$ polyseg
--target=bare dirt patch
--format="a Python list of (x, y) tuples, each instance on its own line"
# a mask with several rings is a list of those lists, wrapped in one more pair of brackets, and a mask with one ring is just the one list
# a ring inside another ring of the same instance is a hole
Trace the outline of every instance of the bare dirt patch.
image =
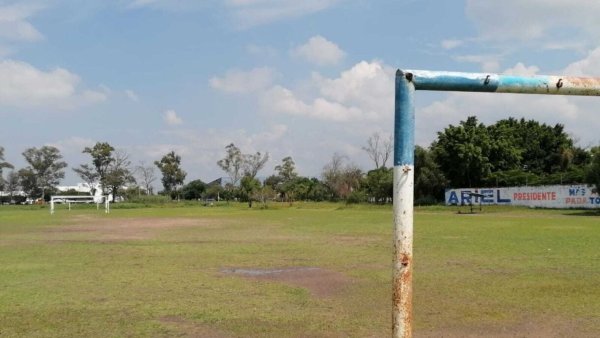
[(364, 246), (378, 244), (383, 242), (387, 243), (386, 239), (382, 239), (381, 237), (371, 236), (360, 236), (340, 235), (335, 236), (331, 236), (333, 237), (328, 241), (336, 245)]
[(419, 331), (415, 331), (415, 337), (420, 338), (436, 338), (440, 337), (449, 338), (528, 338), (535, 338), (542, 337), (547, 338), (576, 337), (587, 338), (598, 337), (598, 333), (587, 329), (583, 323), (576, 321), (570, 321), (566, 319), (555, 318), (529, 320), (510, 325), (496, 326), (484, 327), (486, 326), (463, 328), (450, 328)]
[(271, 281), (281, 282), (287, 284), (308, 289), (314, 297), (329, 297), (335, 295), (347, 285), (351, 283), (351, 279), (341, 273), (315, 267), (297, 267), (295, 268), (267, 269), (231, 268), (221, 270), (221, 273), (229, 275), (238, 275), (249, 279)]
[(183, 337), (222, 338), (229, 338), (233, 337), (233, 336), (222, 331), (204, 324), (196, 323), (177, 316), (166, 316), (159, 319), (159, 322), (169, 328), (179, 332)]
[(68, 241), (72, 240), (81, 241), (106, 242), (112, 242), (132, 240), (143, 240), (155, 238), (160, 231), (165, 229), (185, 227), (209, 227), (216, 224), (208, 219), (184, 218), (112, 218), (102, 219), (86, 216), (78, 216), (73, 218), (72, 225), (52, 228), (45, 231), (49, 241)]

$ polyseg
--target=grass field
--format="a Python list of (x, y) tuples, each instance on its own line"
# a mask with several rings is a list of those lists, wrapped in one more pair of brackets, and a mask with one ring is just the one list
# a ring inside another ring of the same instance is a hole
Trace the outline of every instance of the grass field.
[[(389, 206), (347, 206), (339, 204), (296, 204), (292, 207), (272, 205), (267, 210), (248, 210), (245, 205), (113, 209), (110, 215), (80, 207), (71, 211), (59, 209), (53, 217), (41, 207), (0, 207), (0, 337), (380, 337), (391, 336), (391, 304), (392, 212)], [(600, 215), (583, 211), (539, 210), (516, 208), (486, 208), (482, 214), (460, 215), (452, 207), (415, 208), (414, 323), (415, 337), (597, 337), (600, 330)]]

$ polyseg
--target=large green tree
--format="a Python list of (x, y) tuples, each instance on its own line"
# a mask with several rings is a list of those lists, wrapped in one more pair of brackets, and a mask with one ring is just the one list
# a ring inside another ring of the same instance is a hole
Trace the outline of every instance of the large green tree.
[(574, 142), (564, 130), (564, 126), (560, 124), (550, 125), (531, 120), (508, 118), (499, 121), (488, 127), (492, 141), (492, 150), (490, 157), (493, 173), (488, 177), (487, 185), (508, 186), (527, 184), (531, 185), (546, 184), (566, 184), (583, 183), (585, 179), (585, 170), (590, 160), (590, 155), (587, 150), (574, 146)]
[(106, 142), (98, 142), (92, 147), (85, 147), (83, 153), (89, 154), (92, 158), (92, 165), (84, 164), (80, 165), (79, 168), (72, 169), (90, 186), (90, 194), (94, 196), (96, 187), (99, 183), (104, 188), (107, 183), (107, 174), (111, 165), (114, 161), (113, 152), (116, 149)]
[(186, 200), (198, 200), (202, 198), (207, 188), (206, 184), (202, 181), (198, 179), (199, 180), (194, 180), (183, 186), (182, 191), (182, 197)]
[(363, 175), (361, 170), (353, 164), (346, 164), (346, 157), (336, 153), (334, 153), (330, 162), (325, 165), (322, 172), (323, 183), (328, 186), (333, 193), (332, 199), (339, 199), (337, 198), (345, 199), (354, 191), (359, 189), (362, 182)]
[(278, 165), (274, 168), (277, 174), (283, 182), (287, 182), (293, 179), (298, 176), (296, 170), (295, 163), (290, 155), (282, 159), (282, 163)]
[(499, 121), (493, 125), (487, 127), (487, 128), (491, 141), (488, 155), (492, 171), (503, 171), (519, 169), (522, 167), (522, 158), (524, 150), (519, 141), (518, 130), (518, 121), (512, 118)]
[(240, 149), (232, 143), (225, 147), (226, 151), (226, 156), (222, 159), (217, 162), (217, 165), (229, 176), (231, 185), (233, 187), (237, 185), (242, 176), (243, 171), (244, 159)]
[(589, 154), (583, 149), (574, 146), (573, 140), (565, 133), (563, 125), (557, 124), (553, 126), (544, 124), (531, 120), (509, 118), (501, 120), (487, 127), (477, 121), (476, 117), (470, 117), (465, 121), (461, 121), (458, 126), (451, 125), (443, 131), (438, 133), (438, 138), (432, 145), (434, 159), (453, 187), (496, 186), (538, 184), (582, 183), (585, 176), (585, 168), (589, 162)]
[(380, 168), (369, 171), (366, 176), (364, 184), (365, 185), (365, 189), (369, 197), (373, 198), (377, 203), (385, 203), (393, 198), (393, 169), (384, 167), (378, 167)]
[(236, 188), (241, 178), (245, 176), (255, 178), (259, 171), (263, 169), (269, 158), (269, 153), (262, 154), (259, 151), (254, 154), (243, 154), (239, 148), (232, 143), (226, 146), (226, 153), (225, 157), (217, 162), (217, 165), (229, 176), (231, 185), (230, 184), (231, 189)]
[(293, 181), (295, 181), (298, 176), (296, 171), (295, 164), (291, 156), (286, 156), (288, 157), (283, 158), (281, 164), (274, 167), (276, 174), (271, 176), (265, 181), (265, 185), (271, 186), (280, 196), (285, 198), (290, 202), (292, 202), (296, 191), (293, 187), (294, 185)]
[(17, 173), (19, 180), (19, 184), (27, 196), (34, 197), (42, 195), (42, 190), (38, 183), (36, 175), (31, 168), (21, 168)]
[(259, 152), (253, 154), (247, 154), (243, 155), (243, 170), (244, 176), (248, 176), (250, 177), (255, 178), (258, 173), (265, 165), (269, 158), (268, 152), (263, 155)]
[(592, 148), (591, 152), (593, 157), (592, 163), (589, 167), (587, 175), (587, 183), (595, 187), (597, 193), (600, 195), (600, 146)]
[(44, 199), (46, 191), (55, 187), (65, 175), (64, 168), (67, 168), (67, 163), (61, 160), (63, 158), (58, 148), (51, 146), (44, 146), (38, 149), (34, 147), (26, 149), (22, 154), (29, 166), (24, 169), (27, 170), (36, 177), (34, 181), (38, 189), (41, 190), (41, 198)]
[(94, 196), (97, 185), (100, 184), (104, 194), (113, 194), (113, 198), (117, 197), (121, 188), (135, 182), (132, 171), (129, 156), (124, 150), (117, 150), (107, 142), (98, 142), (92, 147), (85, 147), (83, 151), (91, 156), (92, 160), (91, 165), (87, 164), (83, 164), (73, 170), (91, 187), (90, 194)]
[(136, 182), (131, 169), (131, 163), (129, 160), (129, 156), (124, 150), (115, 150), (112, 157), (113, 159), (111, 162), (105, 175), (103, 186), (106, 189), (115, 197), (119, 195), (119, 190)]
[(5, 187), (5, 191), (9, 193), (11, 203), (13, 201), (13, 197), (16, 191), (17, 192), (18, 191), (20, 186), (19, 177), (18, 173), (14, 171), (10, 171), (7, 175), (6, 183)]
[(182, 186), (187, 174), (181, 167), (181, 157), (172, 151), (162, 157), (160, 161), (156, 161), (154, 162), (162, 174), (162, 181), (165, 193), (169, 194), (173, 198), (178, 197), (179, 189)]
[(504, 125), (513, 132), (511, 137), (514, 142), (514, 146), (520, 150), (520, 158), (519, 167), (527, 167), (529, 171), (538, 174), (545, 173), (549, 174), (555, 172), (566, 169), (573, 159), (573, 141), (564, 131), (564, 127), (561, 123), (553, 126), (547, 125), (534, 120), (517, 119), (509, 118), (509, 119), (498, 121), (495, 125)]
[(323, 201), (327, 199), (332, 195), (330, 189), (322, 182), (316, 178), (312, 177), (310, 180), (312, 184), (309, 192), (307, 198), (308, 200), (317, 201)]
[(438, 137), (431, 147), (436, 161), (446, 177), (454, 187), (471, 187), (481, 185), (485, 178), (491, 173), (492, 165), (489, 158), (492, 145), (490, 137), (485, 126), (477, 121), (477, 117), (471, 116), (465, 121), (461, 121), (458, 126), (451, 125), (438, 133)]
[(331, 198), (332, 194), (331, 190), (329, 188), (316, 178), (310, 178), (295, 175), (292, 179), (282, 182), (279, 176), (274, 175), (265, 180), (265, 185), (270, 185), (274, 182), (276, 182), (277, 192), (291, 204), (295, 200), (302, 200), (323, 201)]
[(242, 197), (248, 201), (249, 208), (252, 208), (253, 202), (255, 195), (261, 187), (261, 183), (255, 178), (249, 175), (245, 175), (240, 181), (240, 185), (241, 191), (243, 195)]
[(428, 150), (419, 146), (415, 146), (415, 172), (414, 177), (415, 185), (414, 192), (415, 201), (440, 200), (443, 199), (444, 189), (447, 183), (446, 179), (434, 159), (432, 153)]

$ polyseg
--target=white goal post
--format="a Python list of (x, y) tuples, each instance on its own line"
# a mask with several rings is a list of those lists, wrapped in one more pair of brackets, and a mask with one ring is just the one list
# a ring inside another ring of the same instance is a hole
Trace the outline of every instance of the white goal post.
[(68, 204), (68, 210), (71, 210), (71, 203), (95, 203), (97, 207), (97, 210), (99, 210), (100, 204), (104, 204), (105, 213), (110, 213), (110, 204), (109, 199), (107, 195), (101, 196), (85, 196), (80, 195), (76, 196), (51, 196), (50, 203), (50, 214), (54, 214), (55, 210), (55, 204)]

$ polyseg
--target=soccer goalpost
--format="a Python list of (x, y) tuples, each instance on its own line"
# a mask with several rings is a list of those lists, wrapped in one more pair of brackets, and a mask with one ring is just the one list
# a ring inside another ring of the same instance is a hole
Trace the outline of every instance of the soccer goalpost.
[(392, 295), (393, 305), (392, 315), (393, 337), (412, 337), (412, 303), (413, 225), (414, 174), (414, 155), (415, 111), (414, 98), (416, 90), (503, 93), (600, 96), (600, 78), (573, 77), (567, 76), (539, 76), (527, 77), (481, 73), (440, 72), (421, 70), (402, 70), (398, 69), (396, 73), (395, 86), (394, 164), (394, 184), (393, 188), (394, 218), (394, 244), (393, 291)]
[(90, 203), (95, 203), (98, 211), (100, 209), (100, 205), (104, 203), (104, 209), (105, 213), (110, 213), (110, 203), (109, 199), (107, 195), (99, 196), (64, 196), (51, 196), (50, 203), (50, 214), (55, 214), (55, 204), (63, 204), (63, 203), (68, 205), (68, 209), (70, 212), (72, 204), (83, 203), (89, 204)]

